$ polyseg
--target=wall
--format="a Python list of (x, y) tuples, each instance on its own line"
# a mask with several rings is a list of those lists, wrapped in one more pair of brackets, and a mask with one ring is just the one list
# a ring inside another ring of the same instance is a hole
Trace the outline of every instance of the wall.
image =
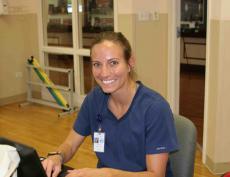
[[(118, 30), (123, 32), (127, 36), (131, 43), (136, 57), (136, 70), (138, 77), (138, 79), (151, 88), (161, 93), (165, 97), (167, 97), (167, 73), (168, 41), (168, 24), (167, 5), (167, 1), (154, 0), (152, 1), (145, 0), (141, 1), (136, 0), (130, 1), (131, 0), (126, 0), (118, 3)], [(145, 15), (146, 19), (141, 19), (141, 15)]]
[(205, 163), (213, 173), (222, 173), (230, 170), (230, 136), (229, 132), (230, 118), (229, 120), (230, 115), (229, 104), (230, 96), (229, 92), (230, 88), (230, 78), (228, 77), (230, 74), (229, 65), (230, 67), (230, 59), (229, 61), (230, 53), (229, 49), (230, 43), (230, 11), (229, 13), (230, 2), (226, 0), (217, 1), (211, 0), (209, 3), (209, 31), (208, 35), (209, 43), (207, 50), (208, 59), (207, 66), (207, 90), (206, 88), (208, 94), (206, 98), (207, 99), (206, 120), (206, 138), (205, 147), (206, 151), (205, 158)]
[[(168, 29), (167, 5), (166, 1), (155, 0), (153, 1), (123, 0), (125, 1), (119, 1), (118, 6), (118, 30), (124, 32), (132, 44), (136, 58), (136, 70), (140, 80), (148, 86), (156, 90), (166, 97), (167, 95), (167, 59), (168, 51), (167, 47), (168, 35)], [(0, 57), (4, 59), (0, 60), (2, 61), (9, 57), (12, 62), (6, 62), (8, 66), (6, 66), (8, 73), (10, 73), (7, 80), (4, 76), (1, 80), (4, 86), (1, 86), (0, 99), (0, 104), (6, 101), (5, 99), (12, 98), (11, 100), (15, 100), (16, 96), (20, 96), (20, 100), (25, 98), (26, 89), (25, 66), (25, 59), (32, 55), (38, 56), (38, 30), (36, 13), (38, 13), (38, 0), (35, 1), (23, 0), (24, 1), (8, 0), (9, 8), (9, 15), (3, 16), (0, 17), (1, 33), (10, 37), (5, 39), (5, 41), (0, 43), (0, 45), (4, 45), (1, 49)], [(159, 16), (159, 20), (152, 20), (152, 17), (145, 21), (138, 20), (138, 14), (141, 12), (146, 12), (152, 16), (156, 11)], [(14, 53), (6, 53), (7, 50), (2, 50), (4, 49), (13, 48), (18, 48)], [(16, 72), (22, 72), (23, 77), (19, 79), (15, 77)], [(11, 67), (12, 63), (14, 63), (16, 67)]]
[(35, 13), (31, 13), (36, 8), (36, 3), (33, 4), (29, 1), (20, 1), (20, 3), (17, 1), (8, 0), (9, 9), (9, 14), (0, 16), (0, 40), (1, 38), (0, 47), (0, 67), (1, 65), (0, 74), (0, 84), (1, 82), (0, 91), (0, 105), (10, 103), (12, 102), (25, 100), (26, 90), (26, 60), (30, 55), (38, 56), (38, 40), (37, 33), (38, 35), (37, 26), (37, 16)]
[(14, 15), (27, 14), (38, 12), (38, 8), (36, 8), (40, 6), (38, 6), (39, 0), (32, 0), (34, 1), (28, 0), (19, 0), (21, 1), (15, 0), (7, 0), (8, 4), (8, 10), (10, 15)]

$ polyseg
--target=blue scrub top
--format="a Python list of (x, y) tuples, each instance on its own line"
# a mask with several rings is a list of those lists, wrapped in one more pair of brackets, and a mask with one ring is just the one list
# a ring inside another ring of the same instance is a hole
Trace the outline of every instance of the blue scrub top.
[[(178, 149), (178, 145), (177, 141), (172, 112), (168, 104), (163, 97), (154, 91), (146, 87), (140, 82), (138, 82), (139, 87), (128, 110), (121, 119), (117, 119), (108, 108), (108, 101), (109, 95), (104, 93), (98, 86), (88, 94), (83, 103), (73, 128), (76, 132), (83, 136), (91, 135), (93, 140), (94, 132), (98, 132), (99, 127), (101, 126), (103, 132), (105, 132), (105, 148), (104, 152), (96, 152), (98, 159), (98, 167), (105, 167), (118, 169), (135, 172), (144, 171), (146, 170), (146, 154), (155, 154), (174, 151)], [(170, 177), (173, 176), (168, 162), (166, 173), (166, 177)]]

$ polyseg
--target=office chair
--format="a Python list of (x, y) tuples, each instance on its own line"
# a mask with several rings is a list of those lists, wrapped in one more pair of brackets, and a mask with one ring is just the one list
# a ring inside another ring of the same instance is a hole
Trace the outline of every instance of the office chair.
[(179, 144), (179, 150), (175, 152), (170, 153), (169, 157), (171, 165), (172, 170), (174, 175), (174, 177), (193, 177), (194, 171), (194, 166), (196, 147), (196, 137), (197, 133), (196, 128), (192, 122), (188, 119), (182, 116), (178, 115), (174, 115), (174, 121), (176, 129), (177, 136)]
[(230, 177), (230, 172), (227, 172), (220, 177)]

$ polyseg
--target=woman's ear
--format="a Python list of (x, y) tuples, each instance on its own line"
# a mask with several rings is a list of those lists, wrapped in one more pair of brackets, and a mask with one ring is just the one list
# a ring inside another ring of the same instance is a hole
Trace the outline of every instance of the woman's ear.
[(132, 54), (128, 62), (130, 69), (134, 68), (135, 64), (135, 58)]

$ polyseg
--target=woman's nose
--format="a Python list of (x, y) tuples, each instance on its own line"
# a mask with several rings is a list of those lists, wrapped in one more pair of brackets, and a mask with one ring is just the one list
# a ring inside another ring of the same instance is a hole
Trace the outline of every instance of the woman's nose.
[(108, 67), (109, 66), (104, 65), (101, 69), (101, 76), (105, 77), (109, 75), (110, 71)]

